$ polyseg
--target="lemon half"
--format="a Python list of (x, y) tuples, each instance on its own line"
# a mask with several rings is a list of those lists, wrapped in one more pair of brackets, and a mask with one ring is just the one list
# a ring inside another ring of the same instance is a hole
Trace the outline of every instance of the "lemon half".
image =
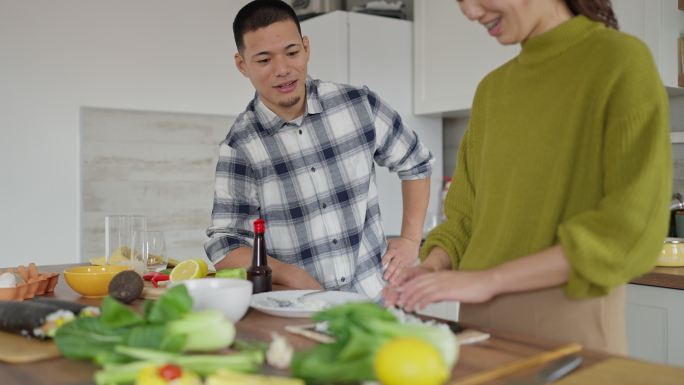
[(177, 282), (192, 279), (200, 278), (204, 277), (207, 273), (203, 273), (203, 269), (198, 261), (193, 259), (180, 262), (171, 272), (169, 277), (171, 282)]

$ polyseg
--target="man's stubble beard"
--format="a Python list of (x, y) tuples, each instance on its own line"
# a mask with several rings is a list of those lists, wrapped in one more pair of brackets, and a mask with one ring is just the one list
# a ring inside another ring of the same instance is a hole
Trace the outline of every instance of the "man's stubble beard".
[(296, 96), (288, 100), (282, 101), (278, 103), (280, 107), (288, 108), (292, 107), (296, 105), (300, 102), (301, 98), (300, 96)]

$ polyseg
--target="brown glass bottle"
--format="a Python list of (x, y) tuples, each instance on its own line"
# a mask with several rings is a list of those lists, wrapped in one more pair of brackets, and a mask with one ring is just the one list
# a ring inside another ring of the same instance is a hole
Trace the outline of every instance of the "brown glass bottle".
[(259, 218), (254, 221), (254, 234), (255, 236), (253, 250), (253, 257), (251, 266), (247, 269), (247, 277), (253, 284), (253, 294), (272, 291), (272, 270), (267, 264), (267, 253), (265, 243), (265, 221), (261, 218)]

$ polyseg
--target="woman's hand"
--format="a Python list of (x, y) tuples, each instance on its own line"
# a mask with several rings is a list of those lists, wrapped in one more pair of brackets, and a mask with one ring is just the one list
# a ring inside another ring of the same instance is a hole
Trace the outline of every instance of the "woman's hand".
[(441, 271), (433, 273), (416, 275), (400, 286), (392, 288), (394, 298), (398, 297), (395, 302), (406, 311), (410, 312), (424, 308), (431, 303), (448, 300), (466, 303), (481, 303), (490, 300), (496, 293), (496, 288), (491, 271), (486, 270), (482, 271)]
[(396, 279), (396, 276), (404, 269), (414, 266), (416, 263), (418, 258), (420, 243), (403, 237), (393, 238), (388, 240), (388, 248), (387, 252), (382, 258), (382, 264), (385, 271), (384, 275), (384, 279), (391, 282)]
[(383, 287), (383, 297), (385, 306), (390, 307), (394, 306), (397, 302), (400, 294), (399, 289), (400, 284), (419, 276), (430, 273), (433, 270), (430, 270), (424, 266), (420, 265), (403, 270), (394, 277), (396, 284), (392, 283)]

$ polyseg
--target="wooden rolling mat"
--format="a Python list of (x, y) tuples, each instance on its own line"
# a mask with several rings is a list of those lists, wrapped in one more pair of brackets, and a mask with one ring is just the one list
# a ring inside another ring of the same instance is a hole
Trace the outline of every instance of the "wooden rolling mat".
[(613, 385), (680, 385), (684, 383), (684, 368), (680, 367), (675, 367), (634, 360), (619, 358), (612, 358), (570, 375), (566, 378), (554, 383), (558, 385), (583, 385), (590, 384)]
[(51, 341), (43, 341), (35, 339), (30, 339), (19, 335), (2, 332), (0, 332), (0, 361), (15, 364), (28, 363), (61, 356), (55, 344)]

